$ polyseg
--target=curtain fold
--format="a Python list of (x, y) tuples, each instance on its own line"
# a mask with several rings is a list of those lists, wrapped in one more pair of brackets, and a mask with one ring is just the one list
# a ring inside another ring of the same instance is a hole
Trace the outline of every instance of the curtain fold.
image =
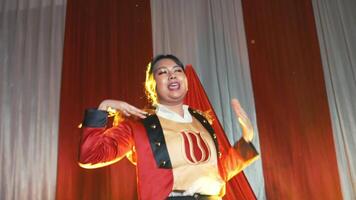
[[(201, 0), (191, 1), (169, 0), (151, 0), (152, 29), (154, 54), (165, 53), (171, 53), (177, 55), (183, 62), (187, 62), (194, 66), (207, 93), (217, 115), (224, 128), (231, 145), (241, 137), (241, 131), (231, 108), (230, 101), (233, 98), (238, 98), (249, 116), (253, 124), (256, 131), (256, 136), (253, 142), (259, 150), (259, 143), (254, 102), (247, 51), (241, 1), (231, 0)], [(261, 160), (259, 160), (244, 171), (258, 199), (265, 199), (264, 181), (263, 176)]]
[(138, 198), (136, 188), (136, 174), (135, 167), (126, 158), (108, 167), (88, 170), (78, 166), (78, 154), (81, 130), (77, 126), (82, 122), (85, 109), (90, 108), (96, 108), (103, 99), (116, 99), (125, 101), (140, 108), (144, 107), (146, 101), (143, 84), (145, 77), (145, 67), (152, 57), (152, 48), (151, 25), (149, 1), (135, 0), (110, 0), (106, 1), (90, 0), (68, 0), (67, 5), (66, 24), (61, 88), (58, 159), (58, 169), (56, 199), (61, 200), (73, 199), (78, 200), (111, 200), (133, 200)]
[(312, 0), (316, 23), (321, 53), (330, 111), (332, 119), (332, 124), (340, 178), (341, 186), (344, 199), (356, 199), (356, 160), (354, 154), (356, 151), (356, 55), (356, 2), (352, 0), (336, 1), (328, 0)]
[(0, 199), (54, 199), (55, 193), (57, 157), (57, 144), (60, 82), (64, 32), (64, 24), (66, 5), (66, 0), (2, 0), (0, 6), (0, 109)]

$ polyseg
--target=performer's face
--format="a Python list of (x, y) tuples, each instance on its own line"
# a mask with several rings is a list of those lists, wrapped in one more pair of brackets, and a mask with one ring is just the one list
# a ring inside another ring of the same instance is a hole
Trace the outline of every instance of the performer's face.
[(168, 59), (163, 59), (158, 62), (154, 67), (153, 72), (154, 78), (156, 82), (156, 90), (158, 99), (158, 103), (166, 105), (175, 105), (183, 102), (185, 96), (187, 92), (187, 79), (184, 70), (179, 66), (172, 60), (167, 58)]

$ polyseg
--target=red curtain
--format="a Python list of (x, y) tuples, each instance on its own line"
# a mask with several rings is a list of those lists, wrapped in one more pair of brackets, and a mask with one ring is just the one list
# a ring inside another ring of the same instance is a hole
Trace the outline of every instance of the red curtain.
[(242, 1), (246, 33), (248, 44), (249, 58), (257, 116), (257, 120), (262, 157), (267, 199), (287, 199), (291, 200), (308, 199), (342, 199), (341, 189), (340, 185), (329, 110), (325, 86), (319, 46), (314, 18), (312, 0), (279, 0), (269, 1), (247, 0)]
[(150, 1), (122, 0), (107, 0), (103, 1), (93, 0), (67, 0), (67, 9), (62, 77), (60, 111), (58, 162), (57, 187), (56, 198), (61, 200), (76, 199), (94, 200), (103, 199), (137, 199), (136, 190), (136, 180), (135, 167), (125, 159), (118, 163), (101, 169), (89, 170), (80, 168), (77, 163), (78, 155), (78, 148), (80, 137), (80, 130), (77, 126), (81, 123), (85, 108), (97, 107), (101, 100), (109, 98), (127, 101), (142, 108), (146, 102), (143, 87), (145, 75), (145, 67), (152, 57), (152, 43), (150, 13)]

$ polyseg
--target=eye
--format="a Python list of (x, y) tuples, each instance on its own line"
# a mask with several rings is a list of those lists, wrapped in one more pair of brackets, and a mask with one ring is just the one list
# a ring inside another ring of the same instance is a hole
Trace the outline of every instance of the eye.
[(159, 69), (157, 73), (158, 75), (167, 74), (168, 73), (167, 69)]
[(183, 69), (179, 67), (177, 68), (175, 68), (174, 72), (180, 72), (178, 73), (183, 72)]

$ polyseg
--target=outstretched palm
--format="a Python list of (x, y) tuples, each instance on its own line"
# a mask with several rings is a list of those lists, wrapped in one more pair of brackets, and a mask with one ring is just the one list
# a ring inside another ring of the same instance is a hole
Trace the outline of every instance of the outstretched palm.
[(231, 104), (237, 118), (239, 122), (242, 129), (242, 134), (244, 139), (248, 142), (252, 141), (254, 134), (253, 127), (250, 120), (247, 115), (246, 113), (241, 106), (238, 100), (234, 98), (234, 99), (231, 100)]

